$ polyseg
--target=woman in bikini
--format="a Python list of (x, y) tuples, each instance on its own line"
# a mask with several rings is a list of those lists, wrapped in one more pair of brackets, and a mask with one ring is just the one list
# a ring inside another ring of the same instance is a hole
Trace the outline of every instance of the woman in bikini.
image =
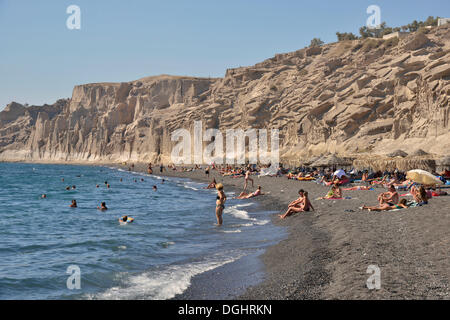
[(402, 199), (398, 204), (390, 205), (386, 203), (381, 204), (378, 206), (372, 207), (368, 207), (364, 205), (361, 208), (361, 209), (371, 211), (386, 211), (390, 210), (407, 208), (409, 207), (407, 204), (407, 203), (406, 199)]
[(216, 209), (217, 225), (221, 226), (223, 222), (222, 216), (224, 208), (225, 208), (226, 196), (223, 190), (223, 185), (220, 183), (216, 185), (216, 189), (218, 190), (217, 195), (216, 205)]
[(247, 199), (255, 197), (260, 195), (264, 195), (265, 194), (261, 192), (261, 186), (258, 186), (257, 190), (252, 193), (248, 194), (244, 192), (243, 192), (235, 199)]
[(331, 189), (323, 199), (341, 198), (342, 198), (342, 191), (337, 182), (335, 182), (332, 187)]
[(412, 194), (415, 201), (420, 205), (428, 204), (428, 198), (427, 193), (424, 187), (422, 186), (421, 186), (418, 188), (417, 189), (414, 185), (411, 189), (411, 194)]
[(206, 189), (211, 189), (215, 188), (215, 187), (217, 183), (214, 177), (213, 180), (207, 187), (203, 187)]
[(250, 177), (251, 172), (250, 171), (250, 167), (247, 167), (247, 169), (245, 173), (245, 178), (244, 178), (245, 180), (243, 193), (244, 191), (245, 193), (248, 183), (249, 179), (252, 183), (252, 188), (254, 185), (254, 180), (251, 178)]

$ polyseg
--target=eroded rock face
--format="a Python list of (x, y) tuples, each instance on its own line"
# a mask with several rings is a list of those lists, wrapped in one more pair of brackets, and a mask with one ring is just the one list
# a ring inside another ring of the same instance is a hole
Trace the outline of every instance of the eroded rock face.
[(192, 131), (195, 119), (203, 121), (203, 128), (215, 128), (224, 131), (230, 128), (249, 128), (280, 129), (281, 161), (295, 162), (303, 158), (330, 152), (357, 157), (375, 154), (385, 154), (397, 149), (421, 149), (432, 154), (446, 154), (450, 148), (450, 68), (450, 30), (448, 26), (433, 29), (426, 35), (413, 33), (394, 46), (391, 41), (376, 41), (376, 47), (364, 40), (339, 42), (313, 49), (309, 48), (286, 54), (280, 54), (254, 66), (227, 70), (224, 78), (212, 79), (166, 76), (151, 77), (125, 83), (101, 83), (75, 86), (71, 100), (61, 100), (53, 105), (25, 107), (14, 102), (0, 113), (0, 160), (81, 161), (136, 161), (171, 162), (170, 155), (175, 142), (170, 141), (172, 132), (183, 127)]

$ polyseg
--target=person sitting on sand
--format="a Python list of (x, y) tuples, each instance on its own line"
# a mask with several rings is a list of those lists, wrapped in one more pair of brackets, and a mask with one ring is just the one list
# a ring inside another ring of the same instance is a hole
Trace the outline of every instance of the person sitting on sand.
[(324, 199), (341, 198), (342, 198), (342, 191), (338, 183), (339, 182), (335, 182), (330, 190), (325, 197), (322, 198)]
[(380, 206), (383, 204), (387, 204), (391, 206), (398, 204), (399, 200), (399, 195), (396, 190), (396, 188), (392, 185), (391, 185), (388, 192), (381, 193), (378, 197), (378, 199)]
[(203, 187), (206, 189), (214, 189), (217, 183), (214, 177), (212, 181), (207, 187)]
[(77, 208), (77, 201), (74, 199), (73, 198), (71, 205), (68, 207)]
[(398, 204), (390, 205), (386, 203), (381, 204), (378, 206), (373, 207), (369, 207), (364, 205), (360, 208), (363, 210), (374, 211), (386, 211), (390, 210), (407, 208), (409, 207), (407, 203), (406, 199), (401, 199), (401, 200)]
[(255, 197), (260, 195), (264, 195), (265, 194), (261, 192), (261, 186), (258, 186), (257, 190), (255, 192), (248, 194), (244, 192), (240, 192), (242, 193), (235, 199), (247, 199)]
[(223, 184), (220, 183), (216, 185), (217, 192), (216, 209), (216, 213), (217, 223), (220, 227), (222, 225), (223, 221), (222, 216), (224, 208), (225, 208), (226, 196), (223, 189)]
[(308, 196), (308, 192), (304, 191), (303, 196), (290, 204), (288, 209), (283, 215), (279, 215), (280, 219), (284, 219), (289, 216), (295, 213), (302, 212), (308, 212), (311, 208), (314, 212), (315, 210), (310, 201)]
[(424, 187), (422, 186), (421, 186), (418, 188), (415, 187), (417, 186), (413, 186), (411, 189), (411, 194), (412, 194), (415, 201), (420, 205), (428, 204), (428, 198), (427, 193)]
[(298, 192), (299, 196), (298, 198), (290, 203), (289, 203), (288, 207), (291, 207), (296, 206), (302, 202), (304, 201), (304, 195), (305, 191), (302, 189), (301, 188)]
[(106, 203), (104, 202), (102, 202), (100, 207), (97, 207), (97, 209), (101, 211), (105, 211), (109, 209), (106, 207)]
[(129, 217), (126, 215), (121, 218), (119, 218), (119, 223), (124, 224), (128, 223), (132, 223), (134, 220), (134, 218)]

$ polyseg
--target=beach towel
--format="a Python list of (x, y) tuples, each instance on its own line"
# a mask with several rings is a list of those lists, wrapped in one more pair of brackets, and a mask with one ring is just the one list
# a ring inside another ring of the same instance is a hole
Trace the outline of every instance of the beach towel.
[(297, 180), (302, 181), (311, 181), (315, 180), (315, 178), (309, 177), (301, 177), (297, 178)]
[(339, 198), (335, 197), (327, 198), (323, 197), (319, 197), (319, 198), (315, 200), (348, 200), (353, 198), (350, 197), (341, 197)]

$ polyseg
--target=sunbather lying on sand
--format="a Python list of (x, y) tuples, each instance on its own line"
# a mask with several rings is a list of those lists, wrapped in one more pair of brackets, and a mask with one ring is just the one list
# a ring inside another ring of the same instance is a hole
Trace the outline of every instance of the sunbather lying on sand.
[(353, 187), (348, 188), (344, 188), (341, 190), (347, 191), (364, 190), (373, 190), (373, 188), (369, 186), (355, 186)]
[(258, 186), (257, 190), (255, 192), (248, 194), (245, 192), (241, 192), (241, 194), (237, 197), (234, 199), (247, 199), (255, 197), (260, 195), (264, 195), (265, 194), (261, 192), (261, 186)]
[(402, 199), (398, 204), (390, 205), (386, 203), (381, 204), (378, 206), (369, 207), (364, 205), (360, 208), (363, 210), (374, 211), (386, 211), (398, 209), (408, 208), (409, 206), (407, 203), (406, 199)]

